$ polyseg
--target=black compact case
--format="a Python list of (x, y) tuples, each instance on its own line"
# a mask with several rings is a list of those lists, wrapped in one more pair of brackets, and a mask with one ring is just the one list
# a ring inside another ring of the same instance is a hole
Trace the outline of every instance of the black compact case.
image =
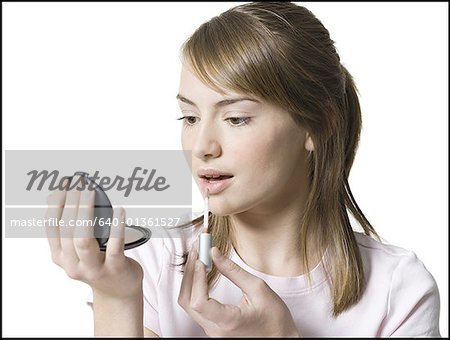
[[(92, 188), (95, 190), (94, 223), (94, 235), (99, 245), (101, 251), (105, 251), (110, 234), (110, 224), (113, 220), (113, 210), (111, 202), (103, 189), (89, 177), (89, 174), (85, 172), (75, 172), (71, 179), (75, 176), (79, 176), (84, 180), (87, 187), (85, 188)], [(127, 232), (127, 228), (130, 228), (140, 232), (142, 235), (141, 237), (125, 244), (123, 249), (131, 249), (141, 245), (148, 241), (151, 236), (151, 232), (149, 229), (132, 225), (131, 226), (125, 225), (125, 235)]]

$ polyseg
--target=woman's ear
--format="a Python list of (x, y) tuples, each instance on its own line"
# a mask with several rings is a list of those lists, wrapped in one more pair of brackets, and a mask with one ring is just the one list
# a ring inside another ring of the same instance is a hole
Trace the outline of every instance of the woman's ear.
[(310, 136), (308, 132), (306, 132), (305, 147), (306, 150), (310, 152), (314, 151), (314, 144), (311, 137)]

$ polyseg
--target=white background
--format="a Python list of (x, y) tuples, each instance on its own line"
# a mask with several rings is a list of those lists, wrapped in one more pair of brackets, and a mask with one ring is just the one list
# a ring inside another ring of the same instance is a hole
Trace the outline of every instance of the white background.
[[(3, 127), (5, 149), (180, 149), (180, 122), (175, 120), (179, 115), (176, 99), (180, 71), (179, 46), (201, 23), (235, 5), (231, 3), (3, 3)], [(301, 3), (311, 10), (329, 30), (344, 63), (355, 78), (360, 91), (363, 114), (363, 129), (360, 146), (350, 178), (354, 195), (361, 208), (383, 238), (391, 243), (414, 251), (436, 279), (441, 293), (441, 334), (448, 337), (448, 96), (448, 3)], [(51, 262), (46, 239), (3, 239), (3, 336), (92, 336), (92, 314), (84, 302), (90, 289), (85, 284), (69, 279), (62, 270)], [(193, 211), (202, 211), (201, 196), (194, 184)]]

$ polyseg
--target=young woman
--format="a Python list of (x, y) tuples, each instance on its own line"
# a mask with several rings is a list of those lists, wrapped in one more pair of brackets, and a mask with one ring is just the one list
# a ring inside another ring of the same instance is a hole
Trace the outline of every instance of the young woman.
[[(93, 288), (93, 305), (96, 335), (143, 336), (305, 336), (439, 336), (439, 293), (434, 279), (413, 252), (381, 243), (376, 232), (359, 208), (350, 190), (348, 178), (357, 147), (361, 128), (361, 115), (356, 87), (350, 74), (342, 64), (327, 30), (310, 11), (293, 3), (267, 3), (241, 4), (202, 24), (182, 47), (182, 68), (178, 99), (183, 119), (182, 140), (183, 149), (192, 150), (192, 172), (201, 190), (209, 189), (210, 229), (215, 246), (212, 250), (213, 270), (208, 273), (198, 258), (196, 239), (201, 227), (201, 216), (191, 222), (186, 245), (183, 239), (156, 238), (133, 250), (123, 252), (123, 227), (114, 228), (105, 253), (100, 252), (94, 238), (49, 238), (54, 261), (65, 269), (69, 276), (87, 283)], [(51, 194), (49, 203), (60, 208), (47, 210), (50, 216), (65, 219), (92, 219), (93, 196), (87, 192), (70, 191)], [(354, 232), (349, 220), (348, 211), (355, 217), (364, 232)], [(177, 267), (177, 254), (189, 253), (182, 265)], [(125, 211), (117, 209), (114, 216), (124, 222)]]

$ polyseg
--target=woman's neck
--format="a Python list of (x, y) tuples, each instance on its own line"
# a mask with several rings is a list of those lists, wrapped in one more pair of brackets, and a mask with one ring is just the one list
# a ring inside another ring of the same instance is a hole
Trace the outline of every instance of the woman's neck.
[[(307, 272), (303, 265), (301, 253), (300, 242), (301, 215), (298, 202), (291, 201), (291, 206), (277, 207), (274, 209), (260, 209), (259, 212), (249, 211), (234, 215), (231, 215), (233, 244), (236, 251), (243, 261), (256, 270), (270, 275), (279, 276), (298, 276)], [(313, 247), (308, 242), (308, 262), (310, 271), (317, 264), (319, 260), (313, 253)]]

